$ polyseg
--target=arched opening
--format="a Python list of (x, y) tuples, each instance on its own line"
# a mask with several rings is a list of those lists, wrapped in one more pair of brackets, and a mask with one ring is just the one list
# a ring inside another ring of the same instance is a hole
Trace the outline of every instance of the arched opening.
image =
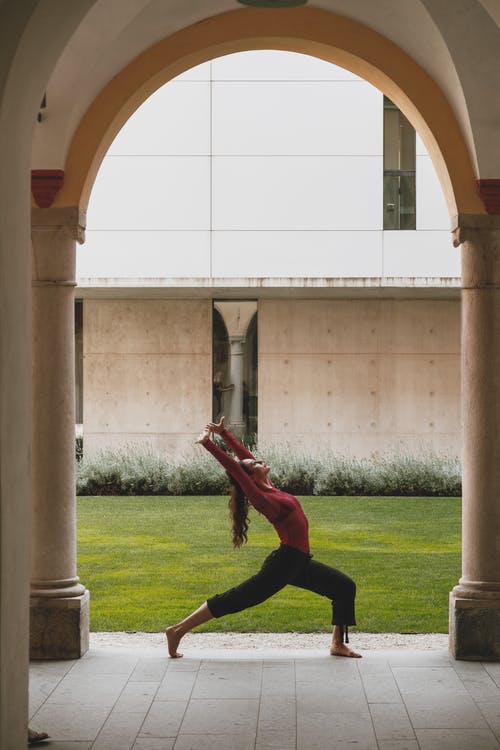
[(133, 61), (110, 82), (93, 102), (75, 132), (66, 161), (64, 184), (53, 205), (78, 205), (85, 210), (94, 179), (102, 159), (113, 139), (129, 116), (150, 94), (176, 75), (202, 62), (227, 53), (252, 49), (279, 49), (306, 53), (344, 67), (375, 85), (401, 109), (420, 134), (430, 153), (447, 201), (451, 217), (457, 213), (484, 213), (484, 207), (477, 192), (474, 172), (468, 150), (453, 112), (446, 98), (430, 76), (397, 46), (384, 37), (352, 19), (314, 8), (296, 8), (285, 11), (255, 10), (225, 13), (188, 28), (156, 44)]
[(427, 74), (398, 48), (379, 35), (348, 19), (308, 9), (297, 15), (291, 13), (286, 16), (266, 12), (245, 15), (244, 20), (231, 13), (179, 33), (145, 53), (116, 77), (93, 103), (77, 130), (68, 155), (65, 182), (54, 204), (54, 209), (70, 206), (85, 208), (95, 175), (108, 145), (127, 117), (147, 95), (165, 81), (194, 64), (229, 51), (270, 48), (304, 52), (345, 66), (372, 82), (400, 107), (421, 134), (432, 156), (448, 201), (450, 214), (461, 212), (484, 215), (484, 208), (477, 194), (471, 160), (456, 120), (446, 99)]

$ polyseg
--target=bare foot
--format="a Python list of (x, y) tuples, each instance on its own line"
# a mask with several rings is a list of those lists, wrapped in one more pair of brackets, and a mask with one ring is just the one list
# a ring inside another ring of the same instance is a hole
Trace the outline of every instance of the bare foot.
[(196, 439), (195, 442), (197, 444), (202, 444), (208, 440), (210, 436), (210, 432), (209, 432), (208, 428), (205, 428)]
[(333, 644), (329, 651), (332, 656), (339, 656), (351, 658), (362, 658), (362, 655), (349, 649), (345, 644), (341, 643), (337, 644)]
[(174, 627), (168, 627), (165, 632), (167, 640), (169, 654), (171, 658), (179, 658), (183, 657), (183, 654), (178, 652), (177, 648), (181, 639), (181, 636), (179, 636)]

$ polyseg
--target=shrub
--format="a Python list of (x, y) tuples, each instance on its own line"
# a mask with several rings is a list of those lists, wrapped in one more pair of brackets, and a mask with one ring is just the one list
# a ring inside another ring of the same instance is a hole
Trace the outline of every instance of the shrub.
[(133, 446), (129, 446), (122, 451), (108, 449), (89, 456), (85, 455), (77, 464), (76, 471), (76, 489), (78, 495), (165, 495), (172, 494), (169, 490), (169, 479), (171, 471), (171, 465), (160, 455), (148, 449), (138, 449)]
[[(361, 459), (326, 454), (314, 456), (284, 447), (268, 446), (255, 454), (266, 460), (272, 467), (271, 478), (278, 487), (295, 495), (343, 496), (347, 495), (402, 496), (461, 496), (461, 472), (458, 458), (430, 453), (415, 455), (401, 453), (396, 455)], [(76, 462), (77, 495), (218, 495), (227, 493), (228, 482), (224, 469), (210, 456), (196, 448), (178, 459), (168, 458), (153, 449), (131, 445), (121, 450), (106, 450), (91, 456), (85, 456)]]

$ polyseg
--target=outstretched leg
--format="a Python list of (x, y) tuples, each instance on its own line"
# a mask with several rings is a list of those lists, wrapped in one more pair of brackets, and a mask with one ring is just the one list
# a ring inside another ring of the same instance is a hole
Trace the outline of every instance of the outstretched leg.
[(208, 607), (206, 601), (196, 610), (183, 620), (175, 625), (169, 627), (165, 630), (168, 646), (169, 655), (173, 658), (179, 658), (184, 655), (177, 650), (180, 641), (185, 634), (194, 628), (210, 620), (213, 616)]

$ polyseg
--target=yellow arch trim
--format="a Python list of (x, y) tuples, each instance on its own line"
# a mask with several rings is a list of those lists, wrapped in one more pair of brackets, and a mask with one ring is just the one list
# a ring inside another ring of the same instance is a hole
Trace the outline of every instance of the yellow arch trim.
[(150, 47), (127, 66), (100, 92), (87, 111), (76, 130), (67, 155), (64, 184), (53, 206), (78, 205), (85, 211), (97, 172), (107, 150), (122, 126), (143, 101), (166, 82), (195, 65), (226, 54), (255, 49), (278, 49), (308, 54), (346, 68), (373, 84), (399, 106), (419, 133), (427, 147), (437, 172), (452, 216), (458, 213), (486, 213), (477, 190), (475, 173), (465, 140), (451, 107), (444, 94), (429, 74), (399, 47), (383, 36), (354, 20), (318, 8), (299, 7), (287, 9), (240, 9), (221, 14), (184, 29)]

